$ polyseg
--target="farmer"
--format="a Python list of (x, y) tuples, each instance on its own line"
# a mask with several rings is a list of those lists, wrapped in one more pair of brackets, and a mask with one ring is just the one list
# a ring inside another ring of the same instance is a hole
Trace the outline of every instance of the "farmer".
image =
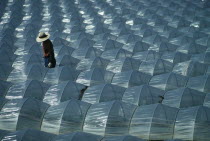
[(50, 34), (42, 32), (41, 31), (38, 35), (38, 37), (36, 39), (37, 42), (42, 42), (43, 51), (43, 55), (45, 66), (46, 67), (50, 68), (54, 68), (56, 65), (56, 60), (54, 55), (54, 51), (52, 42), (49, 40)]

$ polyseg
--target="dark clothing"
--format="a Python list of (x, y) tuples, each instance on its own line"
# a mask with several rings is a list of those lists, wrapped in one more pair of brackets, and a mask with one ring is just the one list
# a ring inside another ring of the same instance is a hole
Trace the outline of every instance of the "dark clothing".
[[(56, 61), (54, 57), (54, 59), (50, 59), (50, 57), (44, 57), (45, 67), (53, 68), (56, 66)], [(49, 67), (48, 64), (50, 63), (53, 64)]]
[(43, 51), (45, 63), (45, 67), (49, 67), (48, 64), (51, 63), (52, 65), (51, 64), (50, 68), (54, 68), (56, 65), (56, 60), (54, 56), (54, 51), (52, 42), (48, 39), (49, 40), (47, 40), (42, 43), (43, 47)]

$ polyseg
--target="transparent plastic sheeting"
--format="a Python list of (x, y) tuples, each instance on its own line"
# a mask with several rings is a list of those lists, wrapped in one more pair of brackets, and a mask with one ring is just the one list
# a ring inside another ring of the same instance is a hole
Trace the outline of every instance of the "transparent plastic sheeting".
[(189, 88), (197, 90), (202, 92), (209, 93), (210, 93), (210, 75), (203, 75), (201, 76), (191, 77), (188, 82), (187, 84), (187, 88), (188, 86)]
[[(209, 124), (210, 86), (210, 59), (209, 12), (210, 2), (206, 0), (181, 0), (177, 1), (171, 0), (123, 0), (107, 1), (87, 0), (66, 0), (61, 2), (42, 0), (1, 0), (0, 9), (0, 94), (0, 129), (12, 131), (27, 128), (42, 129), (57, 134), (64, 132), (85, 131), (99, 135), (92, 135), (85, 133), (77, 133), (61, 135), (56, 140), (62, 139), (67, 141), (69, 136), (73, 140), (102, 140), (102, 136), (113, 136), (103, 138), (103, 140), (124, 140), (137, 137), (121, 136), (126, 134), (131, 134), (148, 140), (152, 139), (156, 140), (175, 139), (209, 141)], [(43, 54), (40, 43), (35, 42), (37, 36), (40, 31), (50, 33), (50, 39), (53, 43), (55, 55), (57, 62), (56, 68), (50, 69), (43, 66)], [(4, 136), (4, 140), (48, 140), (52, 140), (51, 134), (31, 131), (18, 131)], [(81, 97), (86, 86), (90, 86)], [(112, 135), (122, 135), (117, 137)], [(83, 100), (83, 102), (74, 99)]]
[[(109, 39), (109, 38), (105, 40), (96, 40), (96, 43), (92, 46), (95, 48), (99, 50), (104, 51), (112, 49), (117, 49), (118, 47), (118, 49), (122, 47), (123, 45), (123, 44), (118, 42), (115, 40)], [(93, 36), (96, 37), (97, 39), (97, 36)], [(105, 34), (100, 34), (103, 35)], [(98, 36), (100, 36), (99, 34)]]
[(125, 90), (125, 88), (110, 84), (102, 84), (100, 85), (92, 86), (87, 89), (84, 94), (82, 98), (82, 101), (87, 102), (93, 104), (97, 103), (110, 101), (117, 100), (121, 100), (122, 98), (122, 96)]
[[(21, 130), (14, 132), (10, 132), (2, 130), (0, 130), (0, 139), (2, 139), (2, 141), (9, 141), (13, 140), (20, 141), (58, 141), (132, 141), (145, 141), (145, 140), (132, 136), (128, 135), (120, 136), (104, 137), (99, 135), (92, 134), (84, 132), (76, 132), (58, 135), (53, 134), (37, 130), (32, 129), (29, 129), (25, 130)], [(176, 141), (181, 141), (182, 140), (178, 140)], [(174, 141), (173, 140), (169, 140), (172, 141)], [(175, 141), (177, 140), (174, 140)]]
[(0, 52), (1, 60), (0, 64), (10, 64), (8, 65), (12, 66), (12, 64), (15, 60), (17, 56), (11, 53), (9, 54), (7, 50), (3, 48), (1, 48)]
[(77, 65), (79, 61), (79, 60), (75, 58), (70, 56), (71, 55), (59, 55), (61, 56), (57, 56), (56, 59), (56, 64), (59, 66), (69, 66), (73, 68), (75, 68)]
[(0, 130), (0, 140), (8, 134), (9, 132), (4, 130)]
[(103, 140), (101, 141), (146, 141), (142, 139), (140, 139), (140, 138), (128, 135), (123, 135), (125, 136), (117, 136), (107, 137), (103, 138)]
[(106, 136), (120, 135), (124, 134), (128, 134), (130, 121), (136, 106), (119, 101), (113, 101), (109, 102), (103, 102), (92, 105), (91, 106), (88, 111), (86, 116), (83, 128), (83, 131), (99, 135)]
[(67, 81), (71, 80), (72, 81), (76, 80), (77, 76), (78, 76), (79, 72), (68, 66), (64, 66), (60, 67), (57, 67), (53, 69), (49, 69), (44, 79), (44, 82), (47, 83), (52, 84), (56, 84), (60, 82)]
[(131, 53), (125, 50), (120, 48), (121, 49), (113, 49), (105, 51), (101, 54), (101, 57), (105, 59), (107, 59), (111, 61), (113, 61), (117, 59), (128, 57), (131, 57)]
[(80, 73), (76, 81), (78, 83), (80, 83), (87, 86), (91, 86), (105, 83), (111, 83), (111, 81), (113, 77), (114, 74), (112, 72), (104, 70), (105, 69), (97, 68), (92, 68), (94, 69), (87, 70)]
[(191, 56), (191, 60), (198, 61), (201, 63), (204, 63), (210, 65), (210, 59), (209, 55), (210, 57), (210, 52), (205, 52), (207, 53), (195, 54)]
[(49, 84), (56, 84), (59, 82), (67, 81), (70, 80), (74, 81), (77, 77), (79, 73), (79, 72), (72, 68), (68, 66), (64, 66), (53, 68), (55, 69), (49, 69), (42, 66), (44, 65), (38, 64), (33, 64), (23, 69), (25, 70), (18, 69), (14, 69), (9, 75), (7, 81), (16, 82), (23, 82), (27, 80), (37, 80), (42, 81)]
[(161, 74), (171, 72), (172, 68), (173, 68), (173, 64), (170, 62), (160, 59), (155, 59), (157, 60), (153, 60), (145, 61), (141, 63), (139, 69), (137, 69), (141, 72), (143, 72), (152, 76)]
[(202, 105), (204, 104), (204, 100), (207, 94), (203, 93), (204, 92), (199, 92), (199, 91), (188, 88), (183, 88), (185, 87), (181, 88), (180, 88), (166, 92), (163, 99), (162, 104), (169, 105), (167, 106), (179, 108), (184, 108), (196, 106)]
[(86, 70), (91, 69), (96, 67), (99, 68), (104, 68), (104, 70), (109, 62), (109, 60), (104, 59), (100, 57), (95, 57), (97, 58), (83, 59), (78, 63), (78, 64), (76, 68), (78, 70)]
[(0, 129), (5, 130), (13, 131), (22, 129), (31, 128), (36, 129), (40, 129), (41, 124), (43, 116), (44, 116), (45, 112), (49, 106), (47, 104), (31, 98), (22, 98), (24, 99), (11, 100), (6, 102), (2, 108), (0, 112)]
[(61, 102), (63, 102), (72, 99), (81, 99), (82, 97), (82, 90), (85, 89), (85, 86), (81, 84), (73, 82), (74, 81), (67, 81), (65, 82), (61, 82), (57, 84), (51, 85), (50, 87), (44, 96), (43, 101), (44, 102), (51, 105), (57, 105)]
[(167, 74), (163, 74), (157, 75), (152, 77), (149, 83), (149, 85), (160, 89), (166, 91), (186, 86), (187, 82), (189, 78), (188, 77), (173, 73), (165, 73)]
[(55, 136), (56, 135), (44, 132), (37, 130), (31, 129), (27, 129), (25, 130), (21, 130), (14, 132), (8, 133), (3, 136), (2, 141), (51, 141)]
[(111, 61), (108, 65), (106, 69), (106, 70), (111, 71), (115, 73), (116, 73), (132, 70), (138, 70), (140, 63), (141, 62), (134, 59), (127, 57), (126, 58), (118, 59), (114, 61)]
[(210, 93), (207, 93), (204, 100), (204, 104), (203, 105), (210, 108)]
[(203, 75), (206, 73), (208, 66), (209, 65), (193, 61), (185, 61), (187, 62), (182, 62), (175, 65), (173, 69), (173, 72), (176, 73), (186, 76), (190, 76), (193, 77)]
[(150, 60), (152, 60), (159, 59), (161, 55), (157, 52), (156, 51), (148, 50), (149, 51), (138, 52), (133, 54), (132, 58), (143, 61)]
[(37, 99), (41, 101), (42, 101), (47, 90), (49, 89), (50, 85), (36, 80), (28, 80), (22, 83), (13, 83), (8, 90), (6, 96), (4, 96), (8, 99), (16, 99), (27, 98), (29, 97)]
[(137, 107), (131, 121), (130, 126), (129, 134), (135, 136), (139, 137), (143, 139), (154, 140), (159, 140), (172, 139), (173, 137), (173, 133), (174, 125), (176, 118), (176, 117), (178, 110), (177, 108), (174, 108), (160, 104), (151, 104), (153, 105), (148, 105)]
[(138, 106), (143, 105), (147, 105), (157, 103), (161, 103), (163, 99), (164, 91), (161, 90), (154, 87), (152, 87), (148, 85), (139, 85), (141, 86), (136, 86), (127, 88), (124, 93), (122, 99), (122, 101), (128, 103), (133, 104)]
[(116, 73), (113, 78), (112, 80), (112, 84), (115, 85), (116, 85), (127, 88), (130, 87), (146, 84), (148, 84), (151, 78), (151, 76), (141, 72), (137, 71), (136, 71), (130, 70), (132, 71), (127, 71), (119, 73)]
[(190, 59), (190, 55), (184, 53), (178, 52), (165, 52), (167, 53), (163, 53), (163, 56), (162, 54), (161, 59), (165, 60), (174, 64), (176, 64), (181, 62), (188, 61)]
[(52, 139), (54, 140), (51, 141), (101, 141), (103, 137), (101, 136), (88, 133), (82, 132), (74, 132), (76, 133), (71, 133), (59, 135)]
[(6, 81), (0, 80), (0, 97), (5, 97), (6, 94), (8, 90), (12, 84), (12, 83)]
[(190, 107), (185, 109), (180, 109), (177, 116), (175, 125), (174, 130), (174, 138), (186, 140), (196, 140), (209, 141), (210, 137), (210, 115), (210, 109), (206, 107), (202, 106), (198, 106), (194, 107)]
[(13, 67), (8, 65), (9, 64), (0, 64), (0, 80), (5, 80), (3, 81), (7, 80), (7, 79), (11, 72), (14, 68)]
[(43, 119), (41, 127), (42, 132), (43, 131), (48, 132), (56, 134), (60, 134), (70, 132), (82, 131), (84, 120), (86, 116), (86, 115), (88, 108), (89, 110), (90, 104), (76, 100), (73, 99), (62, 103), (58, 105), (49, 107), (44, 116)]

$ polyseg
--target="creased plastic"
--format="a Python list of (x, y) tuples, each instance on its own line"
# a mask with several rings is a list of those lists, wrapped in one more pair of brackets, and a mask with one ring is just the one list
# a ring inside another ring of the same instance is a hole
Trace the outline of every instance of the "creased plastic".
[(165, 93), (164, 98), (162, 102), (162, 103), (171, 107), (181, 108), (185, 108), (190, 107), (202, 105), (204, 104), (204, 100), (206, 96), (206, 94), (202, 92), (188, 88), (177, 88), (179, 89), (172, 90)]
[(206, 107), (200, 106), (197, 106), (188, 108), (182, 109), (180, 109), (177, 116), (174, 131), (174, 138), (186, 140), (197, 140), (208, 141), (210, 137), (209, 130), (210, 132), (209, 116), (210, 118), (210, 109)]
[(12, 131), (30, 128), (37, 129), (39, 130), (40, 128), (43, 116), (48, 107), (48, 104), (46, 104), (40, 101), (30, 98), (25, 98), (23, 99), (11, 100), (4, 104), (4, 105), (0, 112), (0, 129), (2, 129)]
[(93, 104), (97, 103), (110, 101), (117, 100), (121, 100), (122, 98), (122, 96), (125, 90), (125, 88), (114, 85), (108, 84), (102, 84), (100, 85), (92, 86), (87, 89), (84, 94), (82, 98), (82, 102), (83, 101)]
[(44, 102), (50, 105), (57, 105), (61, 102), (68, 101), (66, 100), (73, 99), (81, 99), (82, 97), (82, 90), (85, 89), (85, 86), (81, 84), (73, 82), (74, 81), (69, 81), (65, 82), (60, 82), (62, 83), (52, 85), (45, 94), (43, 98), (43, 102)]
[(84, 120), (86, 116), (87, 110), (89, 109), (90, 105), (90, 104), (76, 100), (73, 99), (68, 101), (60, 103), (61, 104), (49, 107), (44, 116), (43, 119), (41, 127), (42, 132), (43, 131), (48, 132), (56, 134), (61, 134), (71, 132), (82, 131), (83, 127)]
[(86, 116), (83, 128), (83, 131), (86, 132), (104, 136), (110, 136), (117, 135), (128, 134), (130, 121), (136, 106), (119, 101), (112, 101), (108, 102), (103, 102), (96, 104), (92, 105), (88, 111)]
[(161, 103), (163, 99), (164, 91), (161, 90), (150, 86), (148, 85), (139, 85), (141, 86), (136, 86), (127, 88), (124, 93), (122, 99), (123, 102), (130, 103), (139, 106), (143, 105), (147, 105), (157, 103)]
[(131, 121), (129, 133), (130, 134), (134, 136), (141, 137), (139, 138), (150, 140), (159, 139), (157, 140), (172, 139), (173, 137), (173, 133), (174, 125), (176, 117), (178, 110), (177, 108), (174, 108), (160, 104), (153, 104), (149, 105), (141, 106), (136, 109)]

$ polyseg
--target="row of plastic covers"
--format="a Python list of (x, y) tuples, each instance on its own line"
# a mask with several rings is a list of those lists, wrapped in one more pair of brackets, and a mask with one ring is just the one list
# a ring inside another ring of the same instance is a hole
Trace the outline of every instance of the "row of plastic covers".
[[(13, 131), (17, 132), (0, 131), (0, 136), (5, 140), (36, 140), (38, 135), (43, 140), (88, 140), (136, 140), (140, 140), (135, 137), (151, 140), (179, 139), (188, 140), (209, 140), (209, 118), (210, 68), (209, 47), (210, 43), (209, 32), (208, 1), (170, 0), (123, 0), (102, 1), (92, 0), (67, 0), (59, 1), (53, 0), (49, 1), (41, 0), (22, 0), (18, 1), (6, 0), (0, 2), (0, 58), (0, 110), (0, 129)], [(54, 46), (57, 63), (56, 69), (43, 68), (41, 47), (35, 40), (39, 31), (50, 32)], [(42, 131), (47, 131), (56, 134), (79, 131), (84, 131), (89, 133), (78, 133), (60, 135), (56, 136)], [(41, 131), (33, 130), (15, 131), (29, 128), (37, 129)], [(114, 135), (128, 135), (134, 135), (117, 137)], [(111, 136), (104, 138), (101, 136)]]
[(116, 101), (103, 102), (94, 104), (90, 104), (82, 101), (72, 99), (68, 101), (63, 102), (58, 105), (52, 106), (37, 100), (30, 98), (23, 98), (25, 99), (5, 101), (5, 104), (1, 106), (0, 129), (12, 131), (31, 128), (56, 134), (61, 134), (71, 132), (82, 131), (103, 136), (109, 136), (126, 135), (128, 134), (139, 137), (143, 139), (153, 140), (157, 139), (162, 140), (175, 138), (186, 140), (195, 140), (199, 139), (207, 141), (210, 138), (209, 133), (210, 127), (209, 123), (210, 115), (210, 108), (203, 106), (197, 106), (179, 109), (162, 104), (153, 104), (141, 106), (137, 106), (116, 100)]
[(107, 84), (102, 84), (88, 87), (79, 83), (76, 83), (72, 81), (63, 82), (58, 84), (52, 85), (47, 84), (36, 80), (28, 80), (23, 83), (14, 84), (4, 81), (0, 81), (0, 90), (1, 98), (11, 99), (32, 98), (37, 99), (51, 105), (57, 105), (61, 102), (63, 102), (71, 99), (75, 99), (83, 101), (92, 104), (109, 101), (116, 100), (121, 100), (127, 103), (131, 103), (138, 106), (142, 105), (146, 105), (158, 103), (163, 103), (172, 107), (182, 108), (187, 107), (203, 105), (209, 107), (210, 105), (210, 101), (209, 99), (210, 95), (209, 91), (208, 93), (194, 89), (185, 87), (181, 87), (173, 89), (167, 91), (159, 89), (161, 87), (155, 87), (148, 85), (140, 85), (127, 88), (122, 87), (106, 83)]
[[(97, 135), (92, 134), (83, 132), (77, 132), (65, 134), (59, 135), (52, 134), (45, 132), (37, 130), (32, 129), (28, 129), (26, 130), (21, 130), (14, 132), (10, 133), (6, 131), (2, 131), (0, 135), (0, 139), (4, 140), (5, 141), (15, 140), (20, 141), (26, 141), (30, 140), (37, 141), (74, 141), (111, 141), (131, 141), (129, 140), (136, 141), (145, 141), (141, 139), (133, 136), (127, 135), (122, 136), (104, 137)], [(39, 138), (36, 137), (39, 136)]]
[(178, 63), (174, 66), (170, 62), (160, 59), (153, 60), (140, 62), (134, 59), (128, 58), (119, 59), (110, 62), (106, 60), (99, 57), (92, 59), (84, 59), (79, 62), (79, 61), (71, 57), (66, 55), (62, 57), (62, 61), (58, 56), (57, 62), (63, 65), (52, 70), (52, 69), (43, 68), (42, 62), (39, 57), (34, 55), (35, 56), (24, 63), (28, 64), (23, 70), (15, 69), (7, 64), (1, 64), (0, 67), (1, 76), (1, 80), (15, 81), (13, 77), (17, 78), (17, 76), (22, 75), (22, 80), (33, 79), (41, 80), (48, 79), (48, 74), (56, 75), (55, 73), (61, 77), (67, 71), (73, 75), (77, 75), (71, 79), (75, 80), (80, 78), (75, 77), (83, 73), (87, 73), (88, 70), (99, 69), (108, 73), (109, 72), (115, 74), (122, 73), (128, 71), (138, 71), (147, 74), (145, 75), (155, 76), (171, 72), (182, 75), (190, 77), (194, 77), (204, 75), (210, 75), (210, 69), (209, 65), (200, 63), (199, 62), (189, 61)]
[[(10, 133), (6, 131), (2, 130), (0, 135), (0, 139), (4, 140), (5, 141), (15, 140), (20, 141), (26, 141), (30, 140), (37, 141), (75, 141), (113, 141), (145, 141), (142, 139), (138, 138), (134, 136), (127, 135), (121, 136), (103, 137), (99, 135), (95, 135), (90, 133), (82, 132), (77, 132), (65, 134), (59, 135), (56, 136), (56, 135), (45, 132), (32, 129), (28, 129), (26, 130), (21, 130), (14, 132)], [(173, 140), (173, 139), (164, 141), (181, 141), (183, 140), (177, 139)], [(39, 136), (39, 138), (36, 137)]]
[[(193, 69), (188, 69), (182, 68), (184, 69), (178, 68), (177, 73), (171, 72), (166, 73), (153, 76), (149, 75), (150, 71), (146, 73), (134, 70), (132, 70), (116, 73), (99, 68), (94, 68), (90, 69), (80, 72), (75, 70), (68, 66), (58, 67), (54, 69), (49, 69), (44, 67), (40, 65), (34, 65), (27, 68), (25, 73), (19, 70), (12, 71), (11, 67), (6, 66), (2, 66), (3, 71), (1, 71), (1, 80), (13, 82), (17, 81), (22, 82), (28, 80), (38, 80), (50, 84), (57, 84), (61, 82), (72, 80), (87, 86), (91, 86), (104, 83), (109, 83), (127, 88), (133, 86), (144, 84), (149, 84), (152, 86), (157, 87), (158, 84), (163, 86), (159, 88), (165, 90), (176, 88), (183, 86), (188, 86), (204, 92), (209, 92), (209, 75), (200, 75), (193, 77), (184, 76), (187, 74), (199, 74), (200, 72), (193, 71)], [(197, 86), (193, 83), (199, 83)], [(144, 66), (143, 70), (147, 70)], [(150, 67), (152, 66), (147, 66)]]

